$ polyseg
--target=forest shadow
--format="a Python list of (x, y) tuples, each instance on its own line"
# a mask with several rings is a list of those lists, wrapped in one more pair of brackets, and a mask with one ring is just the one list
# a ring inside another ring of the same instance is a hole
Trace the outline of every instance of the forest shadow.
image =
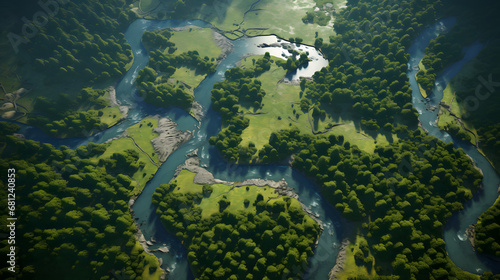
[(233, 0), (224, 0), (220, 1), (212, 0), (188, 0), (181, 2), (183, 5), (178, 1), (167, 0), (163, 2), (167, 5), (166, 6), (165, 10), (172, 18), (179, 19), (186, 19), (199, 18), (209, 22), (213, 22), (222, 23), (226, 19), (229, 6), (232, 4)]

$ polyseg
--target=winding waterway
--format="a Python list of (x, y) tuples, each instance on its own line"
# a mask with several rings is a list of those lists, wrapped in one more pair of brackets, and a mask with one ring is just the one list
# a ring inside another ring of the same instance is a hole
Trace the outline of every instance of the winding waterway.
[[(175, 168), (184, 162), (186, 154), (198, 148), (201, 163), (206, 165), (208, 170), (217, 178), (229, 181), (242, 181), (246, 179), (259, 178), (278, 180), (285, 178), (290, 187), (294, 188), (299, 195), (302, 202), (318, 215), (323, 222), (325, 230), (320, 237), (318, 247), (314, 256), (310, 261), (310, 266), (306, 274), (306, 278), (313, 279), (325, 279), (330, 269), (334, 265), (340, 241), (335, 232), (341, 232), (338, 213), (317, 193), (316, 188), (311, 181), (298, 172), (286, 166), (271, 165), (259, 166), (240, 165), (228, 164), (219, 154), (214, 147), (209, 147), (208, 138), (217, 134), (221, 126), (221, 119), (219, 114), (211, 110), (211, 98), (210, 93), (214, 83), (223, 80), (225, 71), (233, 66), (244, 57), (250, 54), (263, 54), (267, 52), (278, 57), (292, 55), (281, 47), (270, 47), (262, 48), (256, 47), (264, 42), (269, 45), (280, 42), (275, 36), (261, 36), (263, 37), (245, 38), (233, 41), (234, 49), (218, 66), (216, 73), (207, 77), (195, 90), (195, 100), (203, 106), (205, 115), (199, 129), (191, 118), (184, 119), (183, 114), (176, 111), (165, 110), (160, 115), (169, 116), (176, 115), (175, 121), (179, 124), (178, 128), (182, 130), (194, 130), (194, 137), (171, 155), (158, 171), (153, 180), (149, 182), (133, 206), (134, 212), (141, 229), (147, 240), (153, 237), (158, 243), (150, 249), (165, 244), (171, 248), (168, 254), (154, 252), (164, 260), (164, 267), (168, 267), (170, 271), (169, 279), (193, 279), (192, 274), (189, 269), (185, 250), (177, 238), (166, 232), (155, 213), (152, 203), (152, 195), (155, 189), (161, 184), (168, 183), (174, 175)], [(117, 95), (122, 103), (128, 103), (132, 108), (131, 122), (137, 121), (147, 114), (151, 114), (150, 106), (143, 104), (136, 96), (133, 82), (139, 70), (145, 66), (149, 58), (141, 44), (140, 40), (144, 31), (162, 28), (193, 24), (198, 26), (208, 28), (209, 24), (199, 21), (192, 21), (188, 22), (137, 20), (130, 26), (125, 35), (132, 48), (134, 55), (134, 64), (130, 70), (117, 87)], [(328, 63), (312, 46), (296, 45), (297, 49), (308, 53), (312, 60), (306, 68), (301, 68), (287, 79), (295, 79), (299, 76), (310, 76)], [(114, 133), (110, 133), (99, 140), (111, 138)], [(285, 40), (280, 43), (289, 44)], [(129, 125), (119, 125), (125, 127)]]
[(497, 173), (488, 161), (471, 143), (457, 140), (437, 127), (438, 110), (427, 110), (432, 106), (439, 107), (439, 103), (443, 97), (443, 91), (451, 80), (462, 68), (465, 64), (476, 56), (484, 46), (477, 42), (463, 49), (464, 58), (446, 68), (436, 80), (436, 85), (429, 99), (425, 100), (421, 95), (415, 76), (418, 71), (418, 65), (424, 55), (425, 49), (431, 40), (452, 27), (456, 21), (453, 17), (438, 21), (429, 27), (416, 38), (409, 51), (410, 57), (408, 75), (413, 92), (412, 103), (419, 113), (420, 121), (429, 134), (438, 138), (445, 142), (453, 142), (456, 148), (462, 148), (466, 154), (472, 158), (476, 166), (482, 170), (483, 174), (482, 189), (475, 194), (473, 199), (465, 203), (463, 210), (455, 213), (445, 226), (444, 238), (448, 255), (456, 265), (464, 270), (474, 273), (489, 271), (500, 273), (500, 263), (475, 252), (465, 233), (468, 226), (477, 222), (477, 218), (492, 205), (498, 196), (497, 190), (500, 183), (500, 179)]
[[(160, 21), (139, 19), (133, 22), (124, 34), (131, 47), (134, 55), (134, 62), (131, 68), (120, 81), (116, 87), (117, 97), (122, 104), (130, 107), (129, 114), (125, 121), (95, 136), (86, 138), (58, 139), (49, 137), (39, 130), (28, 126), (22, 126), (22, 132), (30, 139), (51, 143), (57, 146), (64, 145), (74, 148), (92, 142), (102, 143), (120, 134), (128, 127), (149, 115), (158, 115), (168, 117), (177, 122), (179, 130), (194, 130), (194, 137), (173, 153), (161, 167), (155, 176), (146, 186), (133, 207), (134, 213), (147, 240), (153, 237), (158, 241), (151, 249), (165, 244), (171, 248), (168, 254), (154, 252), (165, 261), (162, 267), (171, 269), (169, 279), (193, 279), (187, 262), (185, 250), (177, 238), (166, 232), (155, 213), (152, 203), (152, 194), (159, 185), (170, 181), (177, 166), (184, 162), (186, 154), (197, 148), (202, 163), (219, 179), (230, 181), (242, 181), (246, 179), (259, 178), (278, 180), (285, 178), (288, 183), (299, 195), (301, 201), (320, 217), (324, 224), (325, 229), (319, 239), (319, 244), (314, 255), (310, 261), (310, 267), (305, 275), (305, 279), (327, 279), (328, 272), (334, 265), (340, 243), (341, 220), (337, 212), (319, 194), (315, 185), (302, 174), (286, 166), (274, 165), (256, 166), (228, 164), (208, 142), (208, 138), (217, 134), (221, 126), (221, 119), (219, 114), (211, 110), (210, 92), (214, 83), (223, 80), (223, 73), (234, 65), (243, 57), (249, 54), (262, 54), (268, 50), (273, 56), (291, 55), (281, 48), (257, 48), (260, 43), (275, 43), (278, 39), (274, 36), (244, 38), (233, 41), (234, 49), (219, 65), (216, 73), (207, 77), (195, 91), (195, 100), (203, 106), (205, 115), (198, 129), (197, 122), (183, 110), (176, 108), (165, 109), (146, 104), (136, 93), (134, 82), (139, 70), (146, 66), (149, 58), (141, 43), (143, 31), (192, 25), (209, 28), (210, 24), (199, 20), (185, 21), (168, 20)], [(437, 81), (437, 86), (428, 102), (422, 99), (414, 75), (418, 72), (414, 68), (422, 58), (424, 51), (430, 40), (454, 24), (454, 19), (446, 19), (437, 22), (423, 32), (414, 42), (410, 49), (409, 76), (413, 94), (413, 104), (420, 114), (420, 119), (424, 127), (430, 134), (446, 142), (454, 141), (457, 148), (462, 148), (475, 162), (484, 174), (483, 189), (476, 193), (473, 200), (466, 203), (465, 209), (454, 215), (445, 227), (444, 236), (447, 250), (451, 258), (460, 268), (475, 273), (486, 271), (498, 271), (500, 266), (490, 260), (476, 254), (464, 236), (465, 229), (471, 224), (475, 223), (479, 215), (492, 205), (497, 195), (496, 190), (500, 182), (500, 178), (488, 162), (472, 145), (455, 140), (446, 133), (439, 130), (435, 124), (437, 113), (426, 110), (428, 105), (437, 105), (442, 97), (442, 91), (451, 78), (458, 73), (462, 66), (480, 51), (483, 45), (475, 44), (466, 49), (465, 58), (446, 69)], [(299, 76), (309, 76), (328, 64), (314, 48), (302, 45), (297, 48), (308, 51), (313, 60), (308, 67), (287, 78), (294, 79)]]

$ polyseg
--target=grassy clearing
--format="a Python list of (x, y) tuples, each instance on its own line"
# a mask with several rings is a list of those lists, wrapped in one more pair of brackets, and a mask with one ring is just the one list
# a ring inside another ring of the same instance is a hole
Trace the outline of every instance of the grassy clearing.
[[(221, 184), (212, 184), (213, 191), (209, 197), (205, 197), (200, 203), (200, 207), (202, 208), (202, 217), (207, 218), (211, 215), (219, 211), (219, 206), (218, 202), (225, 196), (231, 203), (227, 209), (232, 212), (242, 210), (256, 213), (256, 208), (254, 204), (258, 194), (262, 194), (264, 200), (271, 204), (277, 201), (283, 200), (283, 197), (278, 197), (276, 190), (270, 187), (260, 187), (253, 185), (249, 186), (247, 191), (247, 186), (237, 187)], [(187, 170), (182, 170), (174, 180), (178, 186), (174, 191), (175, 192), (185, 193), (192, 192), (202, 192), (202, 185), (193, 183), (193, 181), (196, 174)], [(300, 207), (300, 203), (296, 200), (292, 199), (292, 204), (296, 204)], [(249, 202), (248, 207), (245, 207), (244, 202), (247, 198)]]
[(171, 79), (173, 79), (172, 84), (177, 84), (175, 85), (182, 84), (182, 83), (186, 84), (191, 88), (188, 88), (190, 93), (194, 93), (194, 89), (205, 79), (206, 75), (197, 75), (195, 70), (190, 69), (186, 67), (179, 67), (181, 68), (177, 68), (173, 75), (172, 74)]
[(101, 118), (101, 122), (104, 123), (105, 123), (109, 126), (108, 127), (115, 125), (123, 116), (121, 113), (121, 112), (118, 107), (107, 107), (103, 109), (102, 109), (103, 115)]
[(231, 1), (217, 1), (210, 5), (203, 4), (199, 9), (197, 14), (194, 15), (198, 18), (208, 21), (220, 29), (228, 31), (231, 30), (236, 30), (243, 19), (244, 13), (250, 8), (254, 1), (242, 0), (235, 0)]
[[(132, 194), (139, 194), (145, 185), (156, 172), (158, 170), (158, 166), (152, 163), (149, 157), (136, 147), (131, 138), (120, 138), (111, 142), (104, 153), (100, 157), (93, 159), (97, 163), (100, 158), (110, 158), (114, 153), (118, 153), (128, 149), (134, 150), (139, 153), (139, 162), (144, 162), (145, 164), (144, 168), (137, 171), (131, 178), (136, 181), (137, 185)], [(127, 129), (128, 135), (132, 137), (141, 148), (144, 151), (156, 162), (158, 162), (158, 158), (156, 154), (153, 155), (154, 151), (153, 147), (150, 141), (158, 135), (152, 131), (158, 124), (158, 120), (147, 118), (137, 124)], [(147, 126), (148, 122), (152, 124), (152, 126)]]
[[(302, 112), (299, 105), (301, 96), (301, 91), (299, 86), (277, 82), (285, 76), (286, 71), (278, 67), (273, 63), (269, 71), (258, 77), (266, 94), (262, 101), (263, 107), (256, 111), (250, 110), (243, 108), (243, 112), (250, 121), (249, 127), (243, 130), (241, 146), (247, 146), (250, 142), (254, 143), (257, 149), (261, 149), (267, 143), (272, 132), (295, 127), (305, 134), (312, 134), (313, 128), (315, 132), (326, 131), (323, 135), (335, 134), (336, 135), (344, 135), (345, 140), (367, 152), (373, 153), (377, 144), (388, 144), (389, 142), (385, 136), (378, 134), (375, 139), (367, 134), (354, 123), (347, 112), (332, 115), (328, 114), (326, 117), (315, 122), (309, 112)], [(256, 60), (263, 56), (251, 56), (241, 62), (240, 67), (245, 68), (252, 67), (253, 64), (252, 59)], [(326, 126), (330, 124), (337, 125), (328, 130)], [(397, 141), (397, 137), (393, 135), (393, 141)], [(272, 58), (276, 60), (280, 58)], [(310, 119), (312, 123), (311, 127)]]
[[(335, 35), (333, 28), (334, 14), (329, 22), (324, 27), (317, 24), (307, 24), (303, 23), (302, 19), (306, 14), (306, 12), (313, 12), (317, 6), (322, 13), (327, 12), (329, 17), (346, 4), (346, 0), (328, 0), (324, 1), (306, 0), (283, 0), (279, 1), (267, 0), (262, 0), (249, 11), (255, 1), (241, 0), (234, 0), (232, 1), (217, 1), (210, 5), (206, 4), (201, 1), (197, 7), (192, 8), (190, 13), (178, 16), (181, 18), (188, 19), (201, 19), (209, 22), (222, 31), (227, 33), (223, 34), (230, 39), (235, 39), (245, 35), (250, 36), (267, 35), (274, 34), (282, 38), (299, 37), (304, 39), (304, 43), (312, 45), (316, 38), (322, 38), (326, 43), (329, 39), (329, 36)], [(325, 8), (325, 3), (333, 3), (333, 8)]]
[(158, 155), (154, 152), (154, 148), (151, 142), (152, 139), (159, 137), (157, 133), (152, 130), (158, 126), (158, 119), (152, 118), (145, 118), (138, 123), (133, 126), (129, 127), (127, 130), (128, 135), (134, 139), (136, 143), (140, 146), (142, 150), (148, 154), (156, 163), (159, 163)]
[(139, 154), (139, 158), (138, 162), (144, 162), (146, 166), (142, 169), (137, 171), (131, 178), (137, 182), (136, 188), (133, 191), (132, 195), (138, 195), (142, 190), (151, 177), (155, 174), (158, 169), (158, 167), (152, 163), (147, 156), (143, 153), (136, 147), (131, 139), (127, 138), (121, 138), (111, 142), (106, 151), (100, 157), (95, 160), (97, 163), (100, 158), (107, 158), (111, 157), (114, 153), (118, 153), (129, 149), (136, 150)]
[(199, 55), (202, 57), (208, 56), (210, 58), (218, 58), (221, 53), (221, 49), (215, 42), (212, 29), (208, 28), (202, 28), (194, 26), (190, 26), (188, 29), (176, 32), (173, 32), (173, 36), (169, 40), (176, 44), (177, 50), (173, 53), (177, 55), (190, 50), (194, 50), (198, 51)]
[[(366, 242), (366, 239), (362, 236), (356, 235), (354, 244), (352, 241), (348, 246), (346, 253), (346, 257), (343, 270), (338, 274), (336, 279), (342, 280), (353, 279), (357, 277), (364, 277), (373, 278), (377, 276), (374, 266), (376, 261), (371, 262), (371, 266), (370, 264), (361, 265), (357, 265), (355, 259), (354, 255), (357, 250), (360, 250), (360, 246), (361, 242)], [(370, 256), (373, 257), (370, 251), (369, 254), (364, 256), (365, 258)]]

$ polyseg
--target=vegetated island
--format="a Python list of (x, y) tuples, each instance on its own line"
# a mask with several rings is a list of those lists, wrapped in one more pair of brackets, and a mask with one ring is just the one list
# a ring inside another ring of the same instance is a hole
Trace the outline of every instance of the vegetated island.
[(156, 212), (164, 226), (181, 240), (188, 250), (188, 260), (197, 279), (213, 279), (217, 278), (234, 279), (275, 279), (283, 276), (294, 279), (300, 278), (308, 266), (308, 260), (312, 255), (322, 228), (321, 223), (304, 205), (297, 200), (297, 194), (288, 186), (284, 180), (277, 182), (266, 180), (255, 179), (237, 183), (222, 181), (214, 178), (212, 174), (199, 166), (199, 159), (194, 151), (188, 157), (183, 165), (179, 166), (172, 181), (157, 188), (153, 196), (153, 203), (157, 208)]
[[(84, 0), (77, 3), (69, 1), (63, 5), (58, 5), (57, 16), (49, 16), (43, 26), (19, 20), (27, 13), (18, 15), (14, 20), (11, 15), (2, 21), (2, 26), (8, 27), (4, 38), (7, 38), (7, 32), (11, 31), (9, 39), (0, 41), (0, 52), (5, 59), (0, 64), (2, 70), (0, 96), (0, 113), (3, 118), (39, 127), (51, 136), (62, 138), (88, 136), (93, 135), (117, 123), (125, 117), (117, 106), (110, 101), (110, 92), (106, 89), (113, 85), (129, 68), (132, 63), (133, 56), (122, 32), (137, 17), (128, 8), (125, 1), (114, 0), (103, 3), (93, 0)], [(28, 39), (18, 35), (24, 24), (36, 30)], [(36, 1), (30, 1), (31, 5), (15, 10), (15, 4), (8, 5), (16, 11), (28, 11), (30, 7), (37, 7)]]

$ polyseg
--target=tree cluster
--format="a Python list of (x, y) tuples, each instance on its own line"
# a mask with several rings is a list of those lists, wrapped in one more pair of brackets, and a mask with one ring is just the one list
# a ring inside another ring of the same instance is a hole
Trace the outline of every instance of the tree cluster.
[(216, 145), (220, 152), (228, 159), (233, 162), (240, 160), (247, 160), (257, 151), (254, 146), (248, 147), (238, 146), (242, 140), (241, 135), (243, 131), (249, 125), (249, 120), (243, 116), (238, 114), (241, 107), (259, 109), (262, 105), (262, 100), (266, 93), (261, 87), (261, 82), (256, 79), (252, 79), (260, 70), (268, 67), (270, 57), (267, 52), (264, 57), (258, 60), (254, 68), (242, 69), (238, 67), (234, 67), (226, 71), (225, 75), (226, 80), (215, 84), (211, 92), (212, 104), (212, 108), (216, 111), (220, 113), (224, 121), (223, 124), (224, 128), (216, 136), (209, 139), (211, 145)]
[[(176, 50), (175, 44), (169, 40), (172, 35), (171, 31), (167, 29), (153, 32), (145, 31), (142, 38), (143, 43), (150, 52), (150, 59), (147, 67), (140, 70), (136, 81), (139, 95), (148, 103), (163, 107), (176, 106), (188, 110), (191, 106), (194, 100), (193, 94), (189, 93), (185, 85), (181, 83), (177, 85), (170, 83), (168, 80), (175, 72), (177, 68), (184, 66), (195, 70), (197, 75), (214, 73), (216, 69), (217, 64), (211, 61), (208, 57), (202, 58), (197, 51), (188, 51), (178, 55), (171, 54)], [(167, 54), (162, 50), (168, 49)]]
[(417, 114), (411, 105), (411, 91), (406, 74), (407, 66), (407, 51), (413, 38), (421, 28), (435, 19), (436, 15), (436, 9), (440, 9), (440, 1), (429, 2), (417, 1), (349, 1), (347, 8), (343, 9), (336, 17), (334, 26), (337, 36), (333, 37), (327, 42), (317, 39), (315, 46), (319, 47), (329, 60), (329, 66), (315, 73), (313, 82), (307, 82), (305, 96), (320, 107), (329, 107), (331, 111), (340, 106), (352, 109), (357, 115), (363, 128), (373, 131), (386, 126), (390, 132), (397, 122), (409, 125), (417, 125)]
[(495, 256), (500, 258), (500, 201), (498, 198), (493, 206), (492, 206), (479, 217), (479, 221), (475, 227), (475, 244), (478, 251), (482, 253), (487, 253)]
[(36, 98), (33, 108), (33, 112), (28, 116), (28, 123), (40, 128), (50, 135), (56, 137), (68, 137), (89, 136), (101, 130), (108, 128), (109, 124), (101, 122), (101, 117), (103, 113), (102, 109), (109, 106), (109, 102), (104, 96), (106, 92), (105, 90), (89, 88), (83, 88), (76, 96), (76, 98), (67, 94), (61, 93), (55, 98), (49, 98), (42, 96)]
[[(276, 64), (289, 72), (293, 72), (299, 68), (306, 66), (310, 60), (307, 55), (306, 53), (299, 53), (298, 51), (294, 50), (292, 52), (292, 56), (288, 57), (285, 63), (281, 60), (276, 60)], [(298, 59), (296, 58), (299, 57)]]
[(324, 11), (308, 11), (304, 17), (302, 19), (303, 23), (308, 24), (313, 24), (311, 23), (317, 24), (321, 26), (325, 26), (329, 23), (331, 19), (331, 15), (326, 15)]
[(126, 28), (135, 16), (128, 8), (126, 0), (114, 0), (104, 3), (94, 0), (86, 0), (76, 3), (71, 1), (60, 6), (57, 16), (48, 18), (48, 22), (32, 40), (29, 44), (25, 45), (26, 51), (33, 60), (35, 69), (43, 73), (51, 73), (44, 76), (47, 83), (58, 83), (62, 79), (73, 79), (86, 82), (99, 82), (120, 77), (126, 72), (125, 66), (132, 58), (131, 50), (122, 33), (116, 33)]
[(444, 223), (451, 217), (452, 212), (461, 210), (465, 201), (471, 198), (480, 185), (482, 175), (473, 165), (462, 150), (453, 149), (453, 144), (445, 144), (432, 137), (416, 133), (408, 140), (375, 149), (375, 154), (369, 155), (340, 138), (333, 136), (314, 139), (308, 147), (295, 155), (293, 165), (315, 179), (319, 183), (326, 198), (347, 218), (366, 221), (362, 226), (368, 231), (367, 236), (376, 260), (383, 263), (388, 262), (392, 264), (392, 274), (398, 275), (403, 279), (422, 279), (458, 277), (461, 272), (453, 269), (453, 265), (447, 260), (444, 242), (441, 237)]
[[(153, 259), (137, 246), (136, 229), (129, 211), (128, 202), (135, 184), (130, 178), (134, 173), (137, 155), (127, 151), (114, 154), (110, 160), (117, 160), (120, 165), (120, 169), (111, 169), (106, 158), (101, 165), (96, 163), (106, 150), (106, 144), (90, 144), (74, 150), (61, 146), (58, 150), (51, 145), (23, 139), (9, 135), (18, 128), (2, 123), (0, 133), (0, 165), (3, 170), (14, 167), (16, 175), (16, 209), (17, 225), (16, 245), (17, 249), (16, 276), (25, 279), (113, 279), (119, 277), (141, 279), (147, 264), (151, 272), (156, 270)], [(7, 187), (4, 182), (0, 182), (1, 188), (2, 202), (7, 205)], [(4, 267), (0, 273), (4, 280), (13, 275)], [(7, 207), (0, 210), (3, 222), (7, 220)], [(1, 241), (3, 248), (8, 248), (7, 239)], [(2, 233), (8, 228), (3, 225)]]
[(308, 265), (308, 259), (313, 253), (313, 245), (320, 232), (319, 225), (306, 214), (301, 207), (291, 205), (291, 198), (286, 198), (271, 204), (263, 200), (262, 195), (256, 197), (255, 204), (256, 211), (242, 210), (235, 213), (228, 211), (227, 207), (231, 202), (222, 197), (219, 202), (220, 211), (206, 219), (201, 217), (202, 210), (199, 205), (204, 198), (201, 193), (186, 193), (172, 192), (180, 186), (174, 183), (158, 187), (153, 196), (153, 203), (157, 207), (156, 211), (165, 227), (179, 238), (188, 249), (188, 259), (194, 271), (196, 279), (275, 279), (283, 277), (287, 279), (300, 279)]

